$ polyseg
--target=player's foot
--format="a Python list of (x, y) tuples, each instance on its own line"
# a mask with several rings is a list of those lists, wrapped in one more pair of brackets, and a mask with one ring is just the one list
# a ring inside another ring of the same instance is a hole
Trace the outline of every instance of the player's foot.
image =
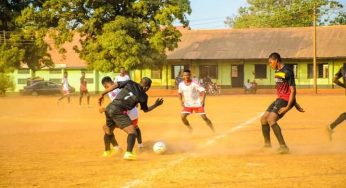
[(271, 148), (271, 146), (272, 148), (271, 143), (265, 143), (264, 146), (264, 148)]
[(123, 152), (122, 148), (121, 148), (118, 146), (114, 146), (113, 149), (112, 153), (113, 152), (116, 154), (118, 154)]
[(327, 133), (330, 141), (332, 141), (332, 135), (334, 132), (331, 128), (329, 124), (327, 127)]
[(187, 126), (188, 130), (189, 128), (189, 133), (192, 133), (193, 132), (193, 128), (191, 126)]
[(103, 153), (103, 157), (110, 157), (112, 155), (112, 151), (110, 150), (105, 150)]
[(129, 151), (125, 152), (124, 157), (122, 157), (126, 160), (136, 160), (137, 158), (136, 154), (132, 153), (134, 152), (127, 152)]
[(289, 153), (289, 149), (286, 145), (282, 145), (278, 148), (277, 153), (280, 154), (288, 154)]
[(144, 148), (144, 147), (143, 143), (139, 143), (141, 144), (138, 144), (138, 148), (141, 150), (145, 149)]

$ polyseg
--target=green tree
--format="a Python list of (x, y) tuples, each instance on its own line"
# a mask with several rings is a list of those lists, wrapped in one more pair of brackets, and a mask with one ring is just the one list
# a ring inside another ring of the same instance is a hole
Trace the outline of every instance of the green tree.
[(341, 24), (346, 22), (342, 22), (342, 15), (345, 15), (342, 4), (333, 0), (248, 0), (249, 7), (241, 7), (238, 11), (238, 15), (231, 17), (227, 17), (225, 23), (231, 27), (236, 28), (242, 28), (285, 27), (298, 27), (313, 26), (313, 18), (314, 6), (316, 6), (318, 17), (317, 23), (320, 25)]
[(51, 67), (54, 65), (51, 60), (50, 56), (47, 52), (49, 46), (44, 40), (47, 31), (39, 28), (33, 23), (22, 24), (20, 19), (22, 16), (22, 11), (28, 7), (40, 8), (43, 1), (25, 0), (5, 0), (0, 2), (0, 50), (0, 72), (4, 73), (5, 72), (12, 71), (20, 67), (21, 63), (25, 64), (34, 72), (44, 67)]
[(173, 25), (173, 21), (179, 20), (184, 26), (188, 26), (188, 21), (186, 15), (191, 13), (189, 0), (120, 0), (102, 1), (80, 0), (46, 0), (40, 9), (33, 7), (28, 7), (24, 10), (20, 19), (20, 23), (27, 25), (33, 24), (38, 25), (40, 29), (53, 29), (50, 35), (58, 46), (68, 41), (71, 41), (74, 34), (80, 35), (80, 47), (75, 47), (81, 58), (88, 62), (89, 68), (106, 72), (115, 70), (119, 67), (123, 66), (129, 70), (154, 67), (160, 67), (165, 61), (166, 57), (165, 52), (168, 50), (172, 50), (177, 47), (181, 34)]

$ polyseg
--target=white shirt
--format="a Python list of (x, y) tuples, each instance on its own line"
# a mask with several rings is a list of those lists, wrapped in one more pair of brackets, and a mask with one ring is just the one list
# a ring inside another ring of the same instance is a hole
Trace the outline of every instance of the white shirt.
[(68, 79), (67, 78), (63, 78), (62, 82), (63, 88), (64, 91), (68, 91), (69, 89), (68, 85), (69, 87)]
[(186, 85), (184, 81), (182, 81), (181, 83), (180, 81), (178, 92), (182, 94), (183, 95), (184, 105), (186, 107), (199, 107), (203, 104), (201, 104), (200, 96), (200, 92), (204, 92), (205, 90), (203, 87), (198, 84), (194, 82), (191, 82), (190, 85)]
[(120, 82), (130, 80), (129, 76), (127, 75), (123, 75), (125, 76), (118, 75), (117, 77), (116, 75), (114, 82)]

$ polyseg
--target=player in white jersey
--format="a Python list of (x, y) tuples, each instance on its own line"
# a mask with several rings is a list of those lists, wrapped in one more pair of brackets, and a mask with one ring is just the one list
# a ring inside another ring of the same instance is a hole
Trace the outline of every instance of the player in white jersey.
[(70, 94), (69, 89), (68, 76), (67, 72), (64, 72), (64, 76), (62, 80), (62, 95), (58, 100), (58, 104), (63, 98), (67, 97), (68, 101), (69, 104), (70, 102)]
[(214, 132), (214, 128), (212, 123), (208, 117), (206, 115), (204, 108), (206, 94), (205, 93), (205, 89), (197, 83), (193, 82), (191, 78), (191, 74), (190, 70), (184, 70), (183, 75), (183, 81), (179, 83), (178, 90), (180, 100), (183, 107), (181, 118), (182, 118), (182, 121), (189, 129), (191, 133), (192, 129), (187, 119), (187, 116), (193, 112), (198, 113), (211, 129)]

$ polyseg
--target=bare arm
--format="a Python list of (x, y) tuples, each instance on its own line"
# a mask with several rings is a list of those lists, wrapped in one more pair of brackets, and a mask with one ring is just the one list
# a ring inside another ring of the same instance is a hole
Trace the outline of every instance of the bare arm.
[(157, 107), (163, 104), (163, 100), (164, 102), (163, 98), (158, 98), (153, 105), (147, 108), (148, 109), (143, 109), (144, 112), (150, 112), (151, 111)]
[(202, 92), (201, 93), (202, 101), (201, 99), (202, 103), (202, 105), (204, 108), (206, 95), (205, 91), (204, 91)]
[(118, 84), (116, 81), (112, 86), (106, 89), (102, 92), (100, 97), (99, 98), (98, 103), (99, 101), (99, 105), (100, 107), (103, 101), (104, 95), (105, 95), (110, 92), (117, 88), (118, 88)]
[(179, 99), (182, 106), (184, 106), (183, 95), (182, 93), (179, 93)]

